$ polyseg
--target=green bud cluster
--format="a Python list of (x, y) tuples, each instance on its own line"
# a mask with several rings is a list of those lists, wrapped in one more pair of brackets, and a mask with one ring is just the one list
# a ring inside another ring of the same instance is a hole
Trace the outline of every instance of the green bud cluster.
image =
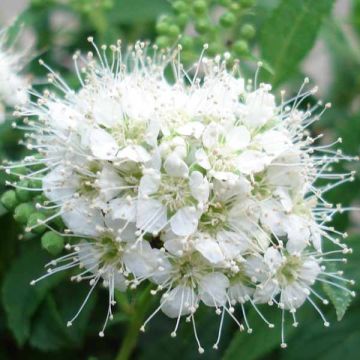
[(60, 232), (64, 230), (64, 225), (60, 217), (56, 217), (49, 222), (48, 219), (58, 210), (52, 210), (44, 209), (41, 205), (46, 204), (47, 200), (46, 196), (40, 191), (42, 187), (41, 181), (31, 179), (27, 177), (28, 171), (26, 168), (16, 168), (16, 171), (8, 173), (9, 183), (15, 188), (6, 191), (1, 195), (0, 200), (2, 204), (8, 211), (13, 213), (14, 220), (24, 227), (25, 233), (22, 238), (32, 237), (35, 235), (43, 235), (41, 241), (43, 248), (53, 255), (59, 254), (62, 250), (64, 246), (64, 240), (62, 236), (52, 231), (48, 231), (47, 223), (52, 228)]
[[(228, 52), (232, 53), (234, 57), (247, 57), (250, 53), (250, 48), (249, 43), (254, 37), (256, 33), (255, 27), (250, 23), (244, 22), (244, 16), (250, 12), (255, 4), (255, 0), (175, 0), (171, 4), (174, 11), (170, 14), (160, 16), (156, 25), (156, 30), (158, 34), (156, 42), (159, 47), (163, 48), (173, 46), (177, 41), (183, 46), (182, 58), (183, 62), (190, 62), (195, 60), (199, 50), (206, 42), (208, 45), (208, 54), (211, 56), (221, 53)], [(192, 36), (187, 35), (188, 29), (194, 29), (197, 33)], [(220, 16), (214, 15), (218, 13), (222, 14)]]

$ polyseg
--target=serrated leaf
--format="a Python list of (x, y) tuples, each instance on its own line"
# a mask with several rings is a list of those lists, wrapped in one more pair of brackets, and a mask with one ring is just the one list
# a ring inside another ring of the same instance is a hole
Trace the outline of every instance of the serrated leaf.
[(37, 243), (35, 246), (26, 247), (24, 252), (14, 261), (10, 269), (7, 273), (5, 277), (2, 289), (2, 299), (7, 317), (8, 326), (13, 333), (19, 345), (23, 345), (28, 338), (30, 333), (30, 323), (33, 315), (45, 297), (49, 290), (59, 282), (63, 278), (65, 274), (58, 274), (54, 275), (34, 286), (30, 286), (30, 281), (37, 277), (44, 272), (43, 266), (50, 259)]
[[(327, 283), (323, 283), (322, 287), (325, 292), (329, 298), (331, 302), (335, 308), (338, 321), (342, 319), (352, 300), (350, 293), (337, 287)], [(327, 267), (327, 272), (335, 272), (339, 270), (334, 263), (330, 263)], [(327, 279), (339, 285), (346, 287), (346, 285), (335, 279)]]
[(274, 84), (281, 82), (287, 76), (293, 72), (312, 47), (323, 20), (331, 11), (334, 0), (282, 0), (277, 8), (273, 10), (272, 14), (265, 23), (262, 28), (260, 38), (260, 44), (262, 56), (270, 65), (274, 71), (275, 75), (271, 79)]
[(323, 288), (325, 292), (334, 306), (335, 308), (338, 321), (342, 319), (352, 300), (352, 296), (347, 292), (341, 289), (332, 286), (328, 284), (323, 284)]
[[(337, 267), (333, 262), (326, 266), (327, 272), (333, 273), (339, 270), (344, 270), (344, 278), (350, 278), (355, 280), (359, 280), (358, 266), (360, 259), (360, 236), (351, 236), (347, 241), (348, 246), (353, 248), (353, 254), (348, 256), (348, 262), (345, 266)], [(327, 283), (323, 283), (323, 288), (328, 297), (335, 308), (337, 319), (340, 321), (344, 316), (353, 299), (353, 298), (349, 292)], [(342, 281), (335, 279), (329, 278), (326, 280), (330, 280), (335, 283), (350, 290), (352, 290), (347, 284)]]

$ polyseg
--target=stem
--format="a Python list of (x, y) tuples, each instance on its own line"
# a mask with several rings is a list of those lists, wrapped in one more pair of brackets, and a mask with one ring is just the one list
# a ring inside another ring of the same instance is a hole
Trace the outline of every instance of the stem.
[(148, 308), (151, 303), (150, 286), (144, 290), (144, 291), (134, 305), (132, 305), (131, 320), (124, 339), (118, 352), (114, 360), (129, 360), (136, 346), (140, 331), (143, 320)]

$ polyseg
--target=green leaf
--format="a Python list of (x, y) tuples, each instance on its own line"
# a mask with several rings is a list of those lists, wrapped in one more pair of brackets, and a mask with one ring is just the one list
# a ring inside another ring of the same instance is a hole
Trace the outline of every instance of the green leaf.
[(96, 292), (90, 297), (81, 313), (71, 327), (66, 326), (68, 320), (71, 319), (78, 310), (84, 298), (89, 290), (89, 287), (84, 284), (64, 284), (59, 291), (55, 292), (54, 296), (48, 296), (44, 305), (35, 319), (30, 339), (30, 345), (43, 351), (54, 351), (63, 348), (68, 348), (79, 347), (84, 339), (88, 325), (89, 319), (96, 302)]
[(197, 332), (202, 345), (205, 350), (205, 354), (199, 354), (197, 350), (197, 346), (192, 326), (192, 324), (187, 322), (183, 319), (180, 323), (176, 338), (171, 338), (169, 334), (173, 331), (175, 324), (174, 319), (170, 319), (165, 316), (160, 314), (151, 321), (146, 332), (140, 336), (139, 347), (139, 354), (137, 359), (142, 360), (158, 360), (165, 352), (167, 357), (173, 360), (181, 360), (185, 359), (198, 360), (204, 359), (209, 360), (214, 360), (221, 359), (222, 352), (226, 347), (229, 341), (231, 330), (233, 330), (234, 323), (227, 315), (225, 318), (222, 331), (221, 342), (218, 350), (213, 350), (212, 347), (216, 340), (219, 325), (220, 317), (215, 314), (213, 310), (205, 307), (198, 308), (195, 317)]
[[(333, 263), (327, 265), (327, 271), (334, 272), (340, 270), (344, 270), (344, 278), (350, 278), (356, 281), (359, 281), (358, 265), (360, 260), (360, 236), (352, 236), (346, 241), (349, 247), (353, 248), (353, 254), (348, 256), (348, 264), (341, 267), (337, 266)], [(334, 306), (336, 311), (337, 318), (339, 321), (343, 318), (353, 299), (350, 293), (346, 291), (336, 287), (329, 284), (324, 283), (323, 288), (325, 292)], [(347, 286), (343, 281), (338, 281), (335, 279), (331, 279), (331, 281), (342, 286), (352, 291), (351, 286)]]
[[(253, 329), (253, 334), (248, 334), (245, 332), (237, 333), (234, 337), (226, 351), (223, 360), (252, 360), (259, 359), (266, 354), (275, 348), (280, 346), (281, 341), (279, 324), (281, 319), (281, 311), (274, 306), (272, 308), (259, 306), (261, 311), (269, 322), (275, 324), (275, 328), (270, 329), (254, 310), (248, 311), (248, 316), (247, 316), (249, 324)], [(291, 326), (286, 326), (287, 339), (293, 334), (295, 328)]]
[(323, 19), (330, 13), (334, 0), (282, 0), (277, 8), (273, 10), (272, 14), (264, 24), (261, 31), (260, 44), (262, 56), (270, 65), (276, 74), (271, 79), (274, 84), (280, 83), (287, 76), (294, 72), (301, 61), (310, 50), (315, 42), (316, 36), (321, 26)]
[(360, 330), (359, 326), (360, 318), (360, 308), (353, 308), (351, 315), (342, 321), (333, 323), (329, 328), (324, 328), (322, 321), (315, 321), (310, 316), (300, 329), (299, 327), (300, 332), (290, 340), (288, 347), (285, 351), (281, 351), (282, 354), (273, 358), (284, 360), (339, 360), (337, 359), (356, 360), (359, 358), (359, 346)]
[[(337, 318), (339, 321), (342, 319), (352, 300), (352, 297), (350, 293), (346, 291), (326, 283), (323, 283), (323, 289), (329, 298), (331, 302), (334, 306), (336, 311)], [(327, 271), (335, 272), (339, 269), (333, 264), (327, 266)], [(332, 279), (332, 281), (340, 285), (345, 286), (344, 283)]]
[(10, 269), (7, 273), (5, 277), (2, 289), (2, 300), (7, 316), (8, 326), (13, 333), (19, 345), (23, 345), (28, 338), (30, 333), (30, 328), (31, 318), (45, 297), (49, 290), (59, 282), (63, 278), (65, 274), (58, 274), (51, 276), (34, 286), (30, 286), (30, 281), (40, 276), (44, 271), (43, 266), (50, 259), (37, 243), (35, 246), (29, 246), (25, 247), (24, 251), (13, 263)]

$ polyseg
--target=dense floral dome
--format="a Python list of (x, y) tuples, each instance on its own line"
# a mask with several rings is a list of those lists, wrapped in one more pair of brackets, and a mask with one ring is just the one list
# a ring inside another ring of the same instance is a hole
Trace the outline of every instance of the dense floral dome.
[[(332, 280), (340, 277), (326, 270), (325, 261), (327, 253), (323, 249), (323, 240), (331, 241), (339, 248), (330, 254), (350, 252), (338, 239), (346, 236), (325, 225), (341, 207), (331, 206), (323, 195), (337, 185), (353, 179), (353, 173), (335, 174), (330, 172), (332, 163), (350, 159), (328, 145), (315, 145), (316, 138), (309, 136), (308, 128), (330, 105), (315, 104), (304, 109), (306, 98), (314, 94), (317, 88), (307, 89), (308, 78), (295, 98), (277, 103), (269, 84), (258, 83), (257, 73), (253, 81), (245, 81), (241, 75), (237, 61), (229, 71), (229, 55), (206, 58), (206, 45), (198, 63), (186, 71), (180, 61), (181, 48), (163, 51), (141, 42), (123, 52), (120, 43), (98, 49), (90, 38), (98, 57), (89, 53), (85, 58), (79, 52), (73, 57), (81, 86), (77, 92), (71, 89), (64, 80), (50, 69), (49, 79), (63, 95), (47, 90), (37, 95), (38, 99), (18, 109), (17, 115), (25, 117), (27, 148), (36, 152), (25, 159), (26, 173), (19, 174), (20, 178), (40, 180), (46, 200), (37, 204), (48, 216), (34, 226), (50, 226), (53, 218), (61, 218), (66, 227), (63, 235), (72, 240), (67, 246), (70, 253), (48, 264), (49, 273), (37, 280), (66, 269), (79, 267), (79, 273), (72, 279), (90, 281), (90, 295), (96, 285), (102, 283), (109, 289), (109, 308), (101, 337), (108, 320), (112, 318), (115, 290), (134, 289), (146, 280), (153, 284), (152, 295), (160, 294), (160, 306), (142, 326), (143, 331), (151, 318), (160, 310), (177, 321), (171, 336), (176, 336), (180, 318), (184, 316), (192, 322), (199, 351), (204, 352), (196, 333), (195, 318), (198, 306), (210, 306), (220, 317), (219, 335), (214, 347), (218, 347), (224, 315), (232, 316), (241, 330), (253, 331), (247, 321), (244, 304), (254, 307), (270, 328), (274, 326), (264, 317), (258, 304), (267, 304), (284, 312), (289, 311), (296, 326), (296, 310), (307, 300), (329, 325), (315, 301), (317, 297), (326, 302), (312, 287), (316, 281), (342, 286)], [(15, 175), (18, 164), (8, 164), (7, 170)], [(331, 183), (323, 187), (317, 187), (318, 179), (325, 179)], [(235, 316), (237, 307), (242, 311), (242, 321)], [(282, 330), (282, 347), (286, 345)]]

